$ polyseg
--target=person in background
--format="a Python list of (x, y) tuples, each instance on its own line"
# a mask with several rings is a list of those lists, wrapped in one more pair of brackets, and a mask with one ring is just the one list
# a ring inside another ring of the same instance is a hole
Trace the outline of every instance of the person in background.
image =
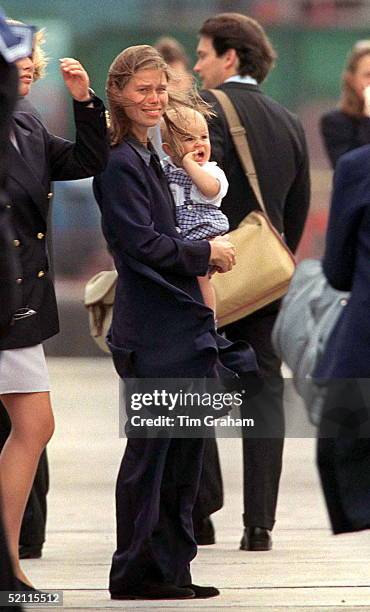
[(177, 76), (176, 87), (184, 91), (190, 90), (193, 82), (193, 77), (190, 71), (190, 60), (183, 45), (174, 38), (169, 36), (165, 36), (158, 39), (154, 44), (154, 46), (162, 56), (168, 65), (173, 69)]
[[(284, 235), (288, 246), (294, 253), (300, 240), (308, 211), (310, 196), (310, 186), (308, 156), (304, 131), (298, 118), (262, 92), (260, 85), (273, 67), (276, 54), (265, 32), (257, 22), (245, 15), (234, 13), (223, 13), (210, 18), (202, 25), (197, 49), (198, 59), (194, 67), (205, 88), (219, 88), (230, 98), (246, 131), (268, 215), (276, 230)], [(274, 524), (282, 462), (284, 427), (283, 398), (283, 379), (280, 372), (281, 364), (272, 347), (271, 332), (278, 313), (279, 302), (275, 302), (225, 327), (223, 331), (230, 341), (243, 340), (250, 343), (255, 350), (263, 381), (263, 389), (241, 407), (242, 416), (247, 415), (250, 408), (255, 414), (268, 410), (279, 421), (275, 438), (247, 438), (248, 432), (243, 431), (244, 505), (244, 531), (240, 545), (241, 550), (265, 551), (272, 548), (271, 533)], [(223, 111), (211, 92), (204, 90), (201, 94), (206, 101), (212, 104), (216, 114), (209, 121), (212, 157), (224, 171), (229, 182), (229, 189), (222, 202), (222, 210), (228, 218), (231, 230), (235, 229), (248, 213), (259, 207), (239, 160)]]
[(338, 162), (334, 177), (334, 185), (323, 262), (323, 271), (328, 281), (334, 289), (352, 292), (327, 342), (324, 353), (314, 372), (314, 377), (328, 389), (318, 434), (318, 466), (332, 529), (335, 534), (357, 531), (370, 528), (370, 318), (370, 153), (370, 144), (345, 154)]
[(323, 115), (320, 122), (320, 128), (326, 152), (334, 169), (338, 160), (344, 153), (370, 143), (370, 40), (363, 40), (355, 44), (348, 58), (342, 78), (342, 94), (338, 108)]
[[(19, 255), (22, 271), (16, 281), (22, 288), (22, 302), (16, 323), (0, 339), (0, 398), (8, 413), (12, 424), (12, 430), (0, 454), (0, 475), (2, 491), (2, 511), (10, 553), (19, 588), (25, 590), (34, 589), (19, 565), (19, 536), (22, 519), (40, 456), (54, 429), (54, 422), (50, 400), (48, 375), (42, 342), (59, 331), (54, 287), (50, 276), (46, 245), (47, 220), (51, 181), (84, 178), (104, 169), (108, 154), (104, 105), (89, 88), (89, 77), (79, 62), (72, 58), (63, 58), (60, 62), (60, 69), (67, 88), (74, 99), (74, 108), (77, 133), (76, 143), (51, 135), (37, 118), (28, 113), (14, 111), (9, 146), (9, 163), (7, 169), (6, 188), (9, 199), (7, 206), (10, 212), (16, 236), (12, 245)], [(40, 77), (45, 64), (41, 46), (41, 33), (36, 33), (31, 54), (17, 61), (19, 76), (19, 95), (27, 96), (34, 80)]]

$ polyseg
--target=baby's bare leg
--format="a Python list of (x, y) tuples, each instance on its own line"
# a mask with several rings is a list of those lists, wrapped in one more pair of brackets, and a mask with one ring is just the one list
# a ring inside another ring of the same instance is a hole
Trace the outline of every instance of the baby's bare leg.
[(198, 280), (203, 298), (204, 302), (208, 307), (212, 309), (216, 316), (216, 298), (214, 289), (211, 280), (210, 276), (208, 274), (205, 276), (198, 277)]

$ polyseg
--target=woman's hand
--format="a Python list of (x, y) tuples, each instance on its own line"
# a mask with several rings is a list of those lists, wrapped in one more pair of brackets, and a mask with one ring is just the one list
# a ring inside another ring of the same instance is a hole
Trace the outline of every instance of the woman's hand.
[(63, 58), (59, 60), (61, 62), (60, 67), (62, 75), (66, 85), (72, 96), (77, 101), (87, 101), (91, 96), (89, 90), (89, 85), (90, 83), (88, 74), (80, 63), (75, 58)]
[(229, 241), (226, 235), (224, 236), (219, 236), (210, 241), (211, 252), (210, 255), (210, 264), (216, 267), (217, 271), (222, 273), (230, 271), (236, 262), (235, 255), (235, 248), (233, 244)]

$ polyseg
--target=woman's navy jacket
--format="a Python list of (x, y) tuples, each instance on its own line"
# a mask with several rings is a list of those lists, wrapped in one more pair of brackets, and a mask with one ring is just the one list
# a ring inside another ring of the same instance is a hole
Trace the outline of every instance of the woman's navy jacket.
[(225, 367), (241, 373), (256, 369), (253, 351), (242, 344), (233, 345), (215, 333), (213, 312), (204, 305), (196, 276), (207, 274), (210, 252), (209, 241), (183, 241), (176, 226), (173, 203), (167, 183), (153, 161), (151, 151), (132, 139), (127, 139), (111, 149), (110, 161), (105, 171), (94, 179), (94, 193), (102, 213), (102, 228), (119, 275), (110, 338), (110, 344), (116, 368), (121, 377), (162, 378), (199, 378), (213, 375), (216, 370), (225, 372), (218, 359), (220, 354)]
[(0, 339), (0, 350), (21, 348), (35, 345), (58, 333), (59, 329), (57, 307), (53, 282), (50, 270), (47, 249), (48, 216), (51, 193), (51, 181), (82, 179), (93, 175), (104, 170), (108, 157), (108, 145), (106, 135), (105, 109), (101, 100), (94, 98), (94, 108), (87, 107), (77, 101), (73, 102), (76, 127), (76, 142), (71, 142), (50, 134), (33, 112), (14, 112), (12, 120), (12, 130), (17, 143), (17, 148), (10, 142), (7, 159), (6, 180), (5, 189), (7, 196), (7, 206), (14, 232), (13, 247), (17, 254), (21, 265), (21, 275), (13, 279), (21, 289), (20, 306), (35, 310), (36, 314), (17, 321)]
[(326, 242), (326, 248), (323, 264), (324, 272), (330, 284), (336, 289), (351, 292), (350, 298), (330, 337), (323, 357), (315, 371), (315, 377), (324, 379), (337, 378), (370, 378), (370, 170), (370, 144), (343, 155), (337, 164), (334, 181), (334, 188)]

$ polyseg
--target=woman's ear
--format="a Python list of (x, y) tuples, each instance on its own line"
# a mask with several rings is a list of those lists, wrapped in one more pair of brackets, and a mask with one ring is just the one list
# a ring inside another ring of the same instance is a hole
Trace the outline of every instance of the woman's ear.
[(162, 148), (166, 155), (172, 158), (174, 155), (174, 153), (171, 146), (167, 143), (163, 142), (165, 143), (162, 143)]
[(347, 70), (345, 71), (344, 71), (342, 79), (345, 84), (351, 86), (352, 88), (353, 80), (353, 76), (351, 72)]

